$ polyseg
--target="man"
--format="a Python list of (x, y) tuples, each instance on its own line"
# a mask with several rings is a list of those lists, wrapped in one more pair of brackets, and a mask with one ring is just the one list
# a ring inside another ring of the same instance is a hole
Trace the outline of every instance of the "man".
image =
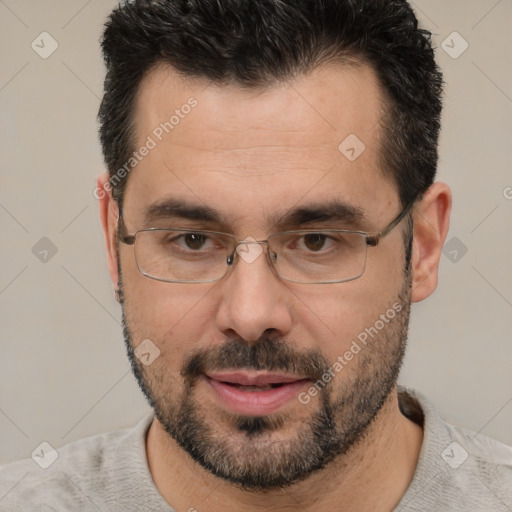
[(512, 511), (512, 448), (443, 422), (423, 395), (396, 386), (405, 348), (411, 303), (425, 299), (435, 291), (440, 255), (449, 226), (451, 195), (447, 184), (435, 183), (442, 83), (427, 33), (419, 28), (407, 1), (371, 0), (138, 0), (121, 4), (110, 16), (102, 43), (108, 73), (100, 113), (100, 136), (109, 173), (99, 177), (97, 191), (110, 271), (123, 312), (124, 336), (133, 371), (155, 413), (131, 430), (114, 432), (73, 443), (59, 450), (59, 458), (45, 473), (22, 461), (3, 468), (2, 479), (16, 486), (0, 504), (5, 510), (200, 511)]

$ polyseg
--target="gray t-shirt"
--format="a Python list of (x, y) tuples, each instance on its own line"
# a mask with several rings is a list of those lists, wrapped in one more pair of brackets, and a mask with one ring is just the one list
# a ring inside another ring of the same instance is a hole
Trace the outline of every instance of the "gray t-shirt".
[[(31, 459), (16, 462), (0, 467), (0, 512), (32, 511), (131, 512), (176, 512), (163, 499), (154, 485), (148, 467), (145, 450), (145, 435), (152, 420), (151, 414), (132, 428), (99, 435), (68, 444), (58, 450), (58, 456), (46, 470)], [(424, 427), (424, 438), (420, 456), (412, 482), (394, 512), (440, 512), (444, 511), (485, 512), (512, 512), (512, 448), (496, 441), (444, 422), (426, 398), (413, 390), (400, 387), (400, 407), (404, 414)], [(39, 459), (45, 466), (55, 458), (56, 453), (44, 453), (44, 447)], [(201, 507), (191, 498), (190, 509)]]

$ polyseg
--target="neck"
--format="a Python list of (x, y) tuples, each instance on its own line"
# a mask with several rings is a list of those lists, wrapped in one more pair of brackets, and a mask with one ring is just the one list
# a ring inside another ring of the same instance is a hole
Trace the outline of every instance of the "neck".
[(278, 512), (298, 508), (306, 512), (318, 512), (327, 510), (392, 511), (396, 506), (410, 484), (418, 459), (423, 437), (421, 428), (400, 413), (396, 387), (363, 439), (348, 452), (306, 479), (285, 489), (260, 492), (248, 492), (213, 475), (197, 464), (165, 431), (155, 418), (148, 432), (146, 443), (149, 468), (156, 486), (163, 497), (175, 510), (221, 512), (234, 509), (239, 512), (266, 511)]

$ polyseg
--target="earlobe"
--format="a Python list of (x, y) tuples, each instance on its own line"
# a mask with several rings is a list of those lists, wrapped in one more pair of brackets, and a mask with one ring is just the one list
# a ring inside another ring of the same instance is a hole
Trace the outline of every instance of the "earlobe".
[(430, 187), (414, 210), (414, 232), (412, 262), (412, 293), (411, 298), (412, 302), (418, 302), (430, 296), (437, 287), (438, 275), (438, 269), (445, 240), (448, 232), (451, 207), (451, 193), (449, 187), (445, 183), (437, 182)]
[(99, 202), (99, 213), (104, 235), (107, 253), (107, 261), (110, 276), (115, 287), (117, 287), (119, 277), (118, 274), (118, 259), (116, 238), (119, 213), (118, 205), (112, 195), (112, 188), (109, 181), (108, 173), (104, 173), (97, 178), (97, 188), (95, 194)]

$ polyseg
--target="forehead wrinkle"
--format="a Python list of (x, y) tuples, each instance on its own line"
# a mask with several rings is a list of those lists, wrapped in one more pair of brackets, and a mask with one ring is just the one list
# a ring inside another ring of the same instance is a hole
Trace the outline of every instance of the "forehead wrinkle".
[[(211, 138), (206, 140), (211, 144), (211, 148), (206, 145), (199, 145), (192, 143), (186, 143), (182, 141), (176, 140), (173, 141), (173, 146), (177, 146), (192, 149), (195, 151), (205, 151), (215, 153), (221, 153), (225, 151), (256, 151), (260, 150), (265, 151), (283, 151), (290, 150), (295, 151), (299, 150), (303, 151), (307, 150), (316, 151), (323, 150), (336, 151), (339, 143), (337, 139), (332, 141), (331, 143), (321, 143), (314, 145), (309, 145), (303, 144), (299, 141), (295, 144), (257, 144), (246, 146), (226, 145), (231, 141), (227, 140), (221, 142), (227, 146), (221, 147), (218, 140), (214, 144)], [(233, 130), (237, 133), (240, 133), (240, 131)]]

